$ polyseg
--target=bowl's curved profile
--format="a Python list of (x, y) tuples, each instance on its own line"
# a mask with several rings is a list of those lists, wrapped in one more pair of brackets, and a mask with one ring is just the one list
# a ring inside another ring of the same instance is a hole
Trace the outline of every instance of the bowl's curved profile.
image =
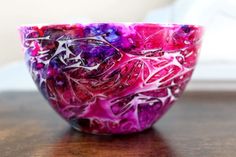
[(137, 132), (141, 131), (150, 127), (162, 116), (183, 92), (192, 74), (195, 67), (201, 42), (202, 30), (200, 26), (191, 25), (136, 23), (132, 24), (118, 23), (92, 23), (90, 24), (66, 24), (35, 26), (23, 26), (19, 27), (25, 55), (25, 59), (33, 79), (40, 91), (57, 113), (58, 113), (76, 129), (85, 132), (97, 134), (123, 134)]

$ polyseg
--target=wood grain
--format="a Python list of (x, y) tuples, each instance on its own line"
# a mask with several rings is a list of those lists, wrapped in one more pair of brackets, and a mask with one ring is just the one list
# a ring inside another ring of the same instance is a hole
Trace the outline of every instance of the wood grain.
[(118, 136), (100, 136), (85, 134), (75, 131), (54, 112), (43, 98), (36, 92), (6, 92), (0, 94), (0, 157), (82, 157), (204, 157), (232, 157), (236, 156), (236, 93), (208, 93), (204, 92), (200, 93), (187, 93), (172, 107), (168, 114), (163, 117), (153, 128), (137, 134)]

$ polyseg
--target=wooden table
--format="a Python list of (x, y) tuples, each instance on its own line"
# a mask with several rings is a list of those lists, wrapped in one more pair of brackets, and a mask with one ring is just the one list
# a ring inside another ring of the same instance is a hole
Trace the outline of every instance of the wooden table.
[(85, 134), (75, 131), (65, 122), (49, 107), (44, 99), (36, 92), (6, 92), (0, 94), (0, 157), (67, 157), (71, 156), (86, 157), (164, 157), (168, 156), (179, 157), (236, 157), (236, 93), (187, 93), (172, 107), (168, 114), (161, 119), (153, 128), (142, 133), (122, 136), (100, 136)]

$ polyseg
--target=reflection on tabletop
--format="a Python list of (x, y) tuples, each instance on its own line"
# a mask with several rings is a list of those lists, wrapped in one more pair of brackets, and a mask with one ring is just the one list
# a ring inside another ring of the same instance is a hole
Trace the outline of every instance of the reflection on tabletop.
[(169, 156), (174, 153), (167, 142), (165, 140), (161, 133), (157, 129), (152, 128), (140, 133), (132, 134), (128, 135), (108, 136), (99, 136), (81, 133), (79, 133), (72, 129), (65, 131), (61, 139), (49, 147), (47, 151), (41, 152), (43, 157), (43, 154), (50, 156), (62, 156), (71, 155), (77, 156), (79, 155), (89, 157), (99, 156), (104, 157), (108, 157), (123, 156), (121, 157), (130, 156), (135, 156), (139, 157), (148, 156)]

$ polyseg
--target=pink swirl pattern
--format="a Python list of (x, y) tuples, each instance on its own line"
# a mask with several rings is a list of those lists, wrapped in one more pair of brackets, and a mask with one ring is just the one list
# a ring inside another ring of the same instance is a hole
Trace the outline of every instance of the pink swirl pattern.
[(198, 55), (202, 33), (202, 28), (194, 25), (172, 25), (150, 24), (132, 24), (106, 23), (95, 23), (86, 25), (78, 24), (69, 25), (67, 24), (60, 25), (34, 26), (24, 26), (20, 28), (25, 57), (31, 75), (38, 88), (54, 109), (58, 113), (76, 129), (82, 131), (97, 134), (123, 134), (137, 132), (141, 131), (150, 127), (161, 117), (183, 92), (192, 74), (195, 67)]

